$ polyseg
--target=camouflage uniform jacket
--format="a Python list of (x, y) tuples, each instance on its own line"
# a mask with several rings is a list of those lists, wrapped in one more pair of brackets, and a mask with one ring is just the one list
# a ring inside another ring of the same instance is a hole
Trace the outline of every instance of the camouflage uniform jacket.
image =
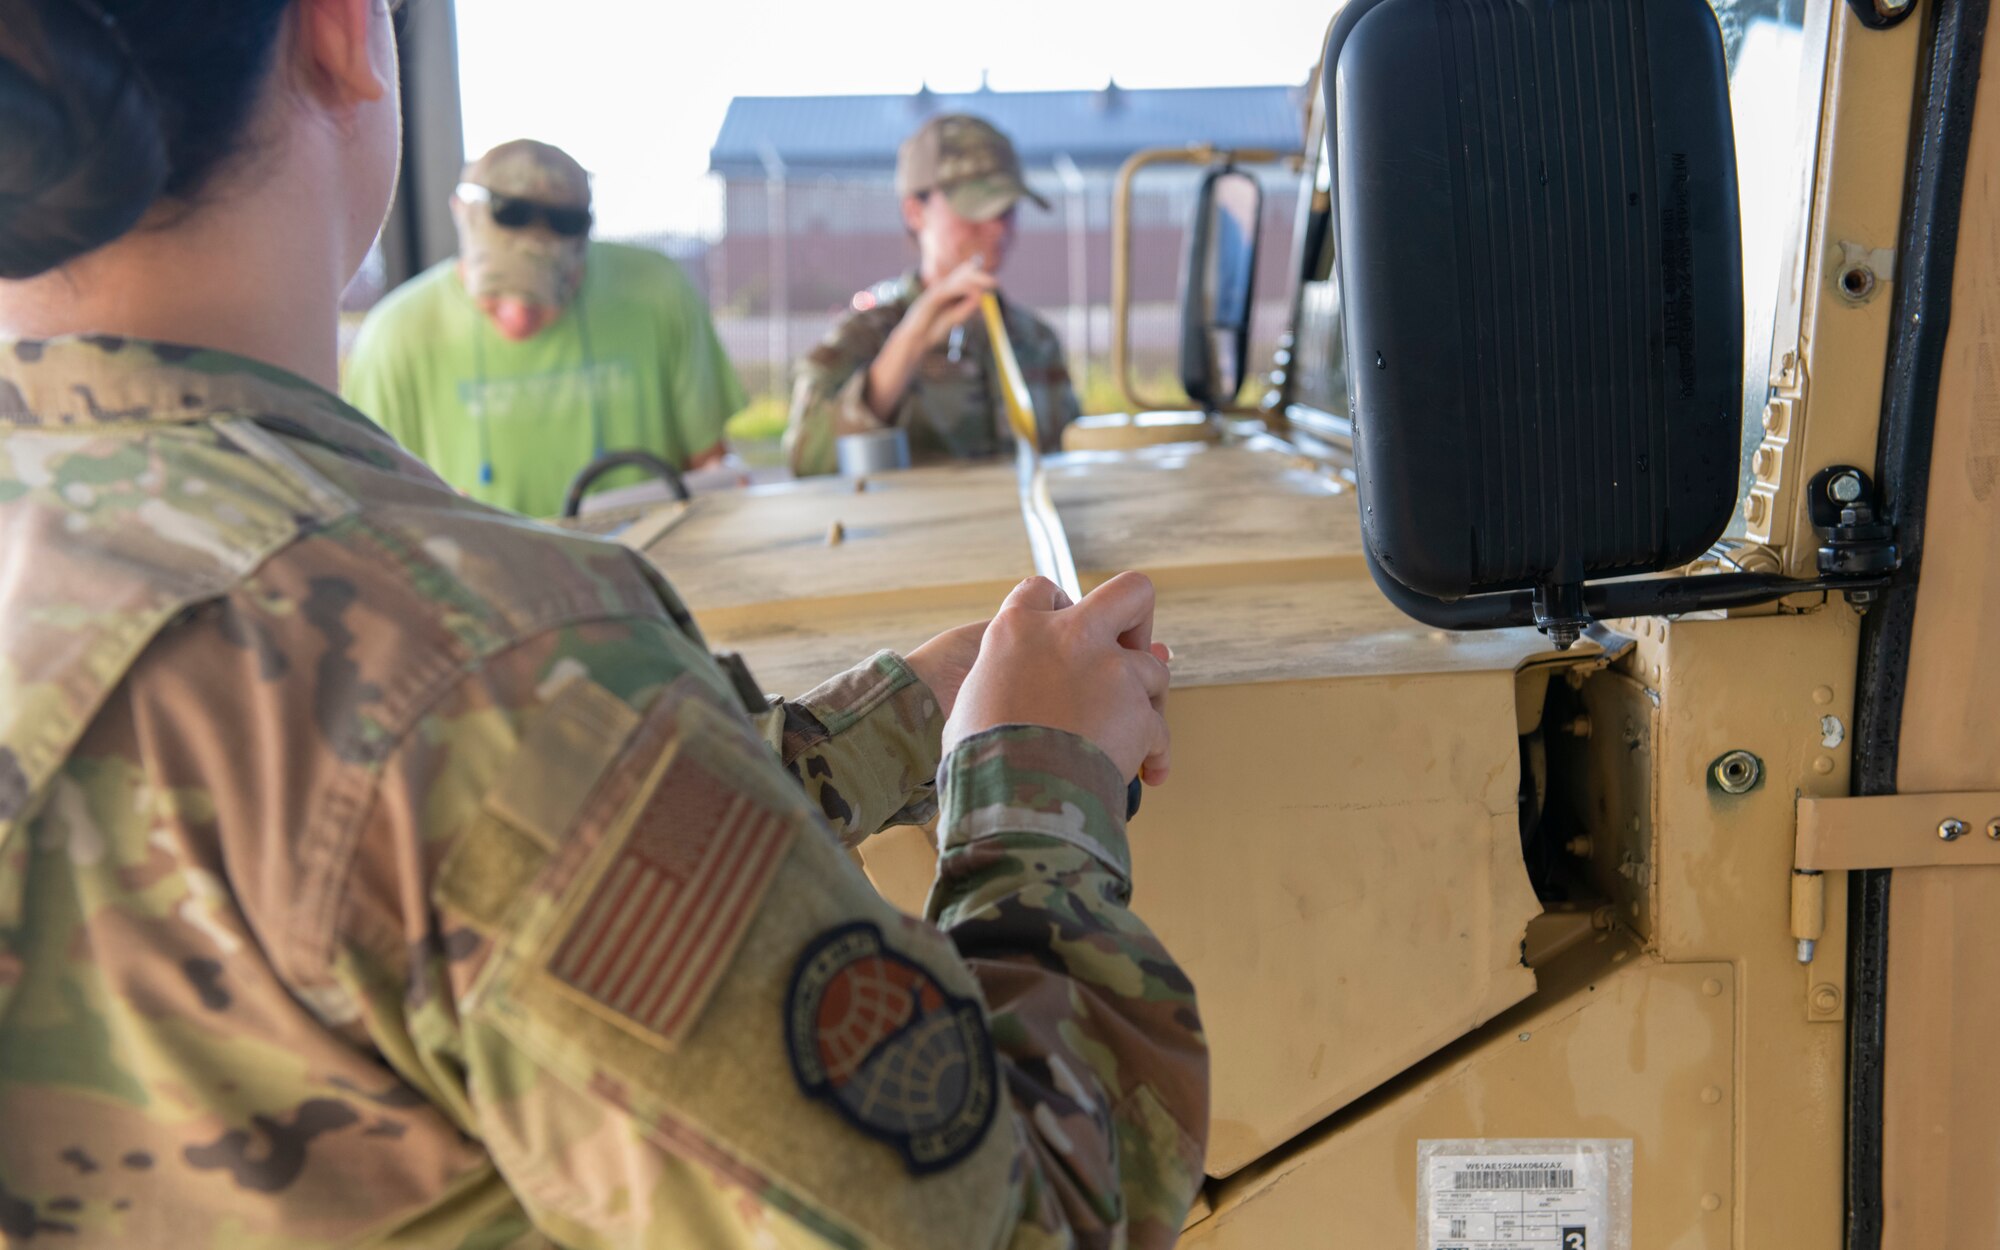
[[(790, 466), (800, 476), (836, 472), (836, 438), (886, 427), (863, 398), (868, 369), (923, 287), (915, 272), (874, 288), (875, 306), (845, 317), (802, 363), (795, 384), (785, 445)], [(983, 319), (976, 315), (966, 323), (958, 361), (951, 360), (948, 342), (922, 355), (890, 423), (909, 431), (913, 460), (984, 457), (1013, 451), (1013, 436), (1006, 419), (998, 373)], [(1046, 323), (1021, 305), (1001, 299), (1004, 319), (1033, 402), (1044, 451), (1057, 450), (1061, 430), (1081, 413), (1058, 337)]]
[[(1132, 912), (1119, 776), (1089, 745), (1049, 730), (997, 728), (938, 764), (939, 709), (899, 658), (887, 652), (769, 715), (763, 738), (658, 575), (625, 549), (544, 529), (458, 498), (352, 409), (300, 380), (220, 354), (100, 339), (0, 343), (0, 1241), (90, 1246), (1165, 1246), (1199, 1183), (1207, 1068), (1190, 986)], [(851, 840), (937, 802), (943, 855), (927, 922), (898, 914), (868, 887), (823, 813)]]

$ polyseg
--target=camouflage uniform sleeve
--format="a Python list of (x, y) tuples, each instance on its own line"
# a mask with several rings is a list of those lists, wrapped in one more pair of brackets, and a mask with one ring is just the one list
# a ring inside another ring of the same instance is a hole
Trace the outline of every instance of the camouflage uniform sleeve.
[(943, 716), (937, 700), (897, 654), (886, 651), (822, 684), (801, 698), (784, 703), (780, 756), (845, 845), (852, 847), (891, 824), (926, 824), (936, 815), (936, 778), (940, 762)]
[(835, 440), (843, 435), (883, 428), (885, 424), (869, 407), (864, 396), (868, 369), (899, 318), (900, 310), (890, 316), (887, 310), (847, 317), (803, 360), (796, 377), (784, 447), (791, 470), (800, 477), (836, 472)]
[(1038, 1129), (1028, 1139), (1037, 1165), (1028, 1171), (1030, 1224), (1045, 1231), (1072, 1230), (1076, 1243), (1163, 1247), (1174, 1243), (1201, 1181), (1208, 1122), (1208, 1061), (1192, 985), (1159, 940), (1129, 908), (1132, 886), (1125, 827), (1126, 784), (1108, 758), (1083, 739), (1052, 730), (1012, 725), (961, 742), (940, 775), (939, 869), (926, 913), (949, 936), (984, 988), (996, 1043), (1008, 1063), (1012, 1096)]
[[(539, 1229), (566, 1245), (1168, 1246), (1198, 1186), (1206, 1117), (1206, 1058), (1190, 985), (1130, 911), (1121, 778), (1094, 747), (1056, 731), (1009, 727), (965, 743), (943, 769), (945, 855), (930, 924), (902, 915), (879, 897), (716, 680), (664, 664), (646, 638), (589, 637), (515, 655), (509, 684), (537, 692), (511, 758), (486, 759), (483, 687), (410, 741), (431, 754), (457, 725), (483, 763), (470, 771), (432, 758), (408, 773), (484, 799), (442, 852), (433, 890), (456, 1027), (415, 1030), (443, 1041), (425, 1073), (463, 1073), (447, 1094)], [(888, 710), (915, 685), (879, 656), (875, 698), (811, 696), (815, 718)], [(372, 1014), (400, 1022), (410, 995), (395, 988)], [(442, 811), (436, 793), (405, 806)]]

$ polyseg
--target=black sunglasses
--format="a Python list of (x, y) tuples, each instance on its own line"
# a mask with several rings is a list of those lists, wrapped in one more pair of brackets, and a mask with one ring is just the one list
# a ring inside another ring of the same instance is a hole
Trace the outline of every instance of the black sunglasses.
[(527, 199), (499, 194), (477, 184), (465, 183), (459, 185), (456, 192), (460, 200), (469, 203), (486, 203), (496, 224), (507, 229), (527, 229), (539, 222), (558, 236), (569, 238), (581, 237), (589, 233), (593, 220), (591, 212), (584, 208), (550, 205)]

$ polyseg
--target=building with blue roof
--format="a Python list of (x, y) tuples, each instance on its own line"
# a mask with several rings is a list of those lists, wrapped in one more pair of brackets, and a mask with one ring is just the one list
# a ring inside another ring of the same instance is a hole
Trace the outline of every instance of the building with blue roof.
[(913, 94), (815, 97), (738, 97), (732, 101), (710, 155), (710, 170), (727, 178), (766, 176), (771, 156), (796, 173), (892, 171), (899, 143), (929, 117), (946, 113), (978, 114), (1010, 134), (1027, 169), (1053, 170), (1064, 156), (1083, 169), (1114, 170), (1136, 151), (1203, 140), (1222, 147), (1294, 149), (1302, 139), (1302, 88), (1275, 86), (1156, 89), (1126, 89), (1114, 83), (1101, 90), (1071, 91), (940, 93), (925, 89)]

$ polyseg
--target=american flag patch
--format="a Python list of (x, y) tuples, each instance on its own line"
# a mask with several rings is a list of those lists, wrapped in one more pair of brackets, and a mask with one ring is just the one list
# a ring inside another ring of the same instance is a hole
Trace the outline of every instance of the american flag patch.
[(793, 825), (694, 758), (685, 741), (583, 906), (573, 915), (546, 966), (554, 979), (668, 1043), (677, 1042), (690, 1027), (718, 981), (781, 862)]

